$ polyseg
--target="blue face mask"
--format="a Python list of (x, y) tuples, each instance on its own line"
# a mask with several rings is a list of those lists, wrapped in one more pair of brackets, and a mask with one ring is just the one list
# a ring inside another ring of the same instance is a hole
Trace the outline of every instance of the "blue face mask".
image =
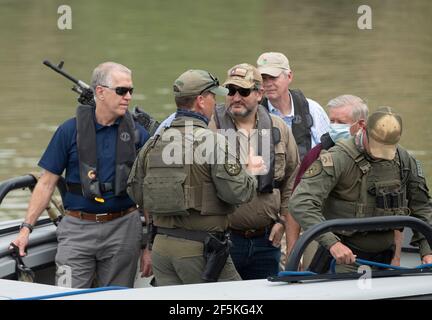
[(341, 139), (347, 139), (351, 137), (350, 130), (351, 125), (347, 124), (341, 124), (331, 123), (330, 126), (329, 134), (331, 138), (334, 142), (336, 142)]

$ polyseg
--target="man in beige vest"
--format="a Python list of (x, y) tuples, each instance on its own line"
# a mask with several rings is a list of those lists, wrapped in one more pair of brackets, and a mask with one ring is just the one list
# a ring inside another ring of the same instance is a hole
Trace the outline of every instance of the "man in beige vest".
[(224, 85), (229, 91), (225, 105), (218, 106), (209, 127), (213, 129), (225, 130), (225, 134), (229, 136), (231, 132), (235, 132), (239, 147), (237, 151), (242, 159), (249, 153), (254, 152), (263, 157), (266, 164), (267, 172), (257, 176), (258, 180), (257, 193), (251, 202), (239, 206), (233, 214), (229, 216), (230, 228), (233, 245), (230, 251), (237, 270), (243, 279), (258, 279), (277, 274), (280, 255), (280, 244), (284, 233), (289, 227), (285, 222), (285, 216), (288, 212), (288, 201), (291, 194), (293, 182), (299, 161), (298, 149), (290, 129), (281, 118), (270, 114), (264, 107), (259, 104), (263, 96), (262, 79), (261, 74), (254, 66), (244, 63), (235, 66), (230, 69)]
[[(168, 128), (164, 128), (143, 147), (133, 167), (129, 181), (128, 192), (140, 207), (145, 209), (153, 220), (153, 230), (148, 248), (152, 250), (152, 266), (157, 286), (219, 281), (241, 280), (229, 255), (229, 239), (226, 232), (228, 225), (228, 215), (234, 211), (235, 206), (250, 201), (255, 194), (256, 178), (246, 172), (234, 155), (229, 155), (225, 137), (214, 133), (206, 127), (215, 107), (215, 95), (226, 95), (228, 90), (219, 86), (219, 81), (207, 71), (199, 70), (189, 70), (182, 74), (174, 83), (174, 96), (178, 109), (174, 120)], [(253, 175), (265, 169), (260, 157), (251, 157), (247, 168)]]

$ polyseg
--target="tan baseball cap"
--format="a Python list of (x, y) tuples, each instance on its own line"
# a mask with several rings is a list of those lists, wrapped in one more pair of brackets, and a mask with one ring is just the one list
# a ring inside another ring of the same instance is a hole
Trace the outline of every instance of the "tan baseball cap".
[(225, 86), (231, 84), (244, 88), (248, 89), (253, 87), (257, 85), (262, 85), (262, 78), (260, 72), (255, 67), (251, 65), (246, 63), (235, 65), (235, 66), (228, 70), (227, 74), (227, 78), (223, 85)]
[(267, 52), (260, 55), (257, 61), (257, 67), (261, 74), (267, 74), (274, 77), (278, 77), (284, 69), (285, 70), (291, 71), (288, 59), (284, 54), (277, 52)]
[(174, 82), (173, 87), (174, 95), (178, 97), (192, 96), (199, 95), (207, 91), (209, 91), (217, 95), (227, 96), (228, 90), (225, 88), (220, 86), (217, 78), (207, 71), (201, 70), (188, 70), (179, 76)]
[(396, 152), (397, 145), (401, 137), (402, 131), (402, 118), (389, 107), (380, 107), (377, 111), (373, 112), (368, 118), (367, 125), (367, 130), (370, 153), (373, 157), (381, 159), (390, 160), (394, 159)]

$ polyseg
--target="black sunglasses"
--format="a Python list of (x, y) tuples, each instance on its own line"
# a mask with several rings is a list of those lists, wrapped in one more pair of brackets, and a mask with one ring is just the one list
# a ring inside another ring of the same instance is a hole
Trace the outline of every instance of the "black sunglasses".
[(122, 96), (124, 96), (129, 92), (132, 96), (134, 89), (133, 87), (118, 87), (112, 88), (108, 86), (102, 85), (101, 86), (115, 91), (117, 95)]
[(201, 95), (205, 92), (214, 87), (218, 87), (220, 84), (219, 85), (219, 80), (210, 73), (208, 73), (208, 74), (212, 81), (212, 83), (210, 84), (202, 90), (199, 94), (200, 95)]
[(228, 95), (230, 96), (234, 96), (236, 93), (237, 92), (243, 97), (248, 97), (252, 91), (256, 90), (256, 88), (254, 87), (248, 89), (231, 85), (227, 85), (226, 88), (229, 90)]

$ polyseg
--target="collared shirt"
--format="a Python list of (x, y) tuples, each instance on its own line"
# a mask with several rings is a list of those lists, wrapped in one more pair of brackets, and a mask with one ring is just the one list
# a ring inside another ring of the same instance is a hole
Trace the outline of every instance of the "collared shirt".
[[(320, 137), (325, 133), (329, 131), (330, 127), (329, 128), (330, 123), (329, 119), (326, 113), (322, 107), (315, 101), (311, 99), (306, 98), (309, 104), (309, 111), (311, 116), (313, 120), (313, 124), (311, 128), (311, 149), (320, 142)], [(294, 105), (291, 93), (290, 94), (291, 102), (291, 113), (288, 115), (284, 115), (275, 107), (271, 103), (269, 99), (268, 101), (269, 111), (274, 114), (282, 118), (289, 127), (292, 128), (292, 122), (294, 118)]]
[[(178, 109), (176, 113), (175, 118), (182, 117), (190, 117), (198, 119), (202, 121), (207, 125), (208, 125), (209, 121), (209, 119), (205, 116), (202, 114), (192, 111), (188, 110)], [(171, 124), (170, 122), (168, 126), (172, 125)]]
[[(275, 188), (272, 193), (257, 193), (251, 202), (240, 205), (234, 213), (229, 215), (230, 227), (238, 230), (259, 229), (268, 225), (277, 219), (278, 215), (288, 213), (288, 203), (292, 192), (294, 180), (299, 164), (299, 156), (294, 137), (290, 129), (280, 117), (271, 114), (273, 126), (279, 129), (281, 135), (281, 139), (279, 143), (275, 145), (275, 171), (274, 180), (280, 184), (279, 188)], [(249, 154), (248, 145), (257, 146), (258, 132), (253, 130), (250, 136), (246, 135), (242, 130), (237, 130), (238, 136), (245, 143), (240, 143), (240, 158)], [(214, 115), (210, 121), (209, 127), (213, 130), (217, 130)]]
[[(38, 164), (42, 168), (57, 175), (61, 175), (65, 169), (65, 178), (67, 183), (80, 183), (79, 164), (77, 144), (77, 139), (76, 117), (68, 120), (58, 127), (49, 144)], [(95, 122), (98, 166), (98, 178), (101, 183), (114, 182), (115, 177), (116, 151), (117, 132), (120, 121), (119, 118), (113, 125), (107, 126), (103, 126)], [(82, 195), (66, 192), (64, 203), (65, 209), (72, 210), (81, 210), (87, 212), (96, 213), (115, 212), (129, 208), (134, 204), (128, 196), (115, 197), (113, 192), (103, 193), (104, 203), (99, 203), (95, 201), (84, 198)], [(149, 137), (148, 132), (140, 125), (136, 124), (140, 134), (140, 141), (136, 145), (137, 150), (142, 147)]]
[(175, 118), (176, 116), (176, 112), (174, 112), (165, 119), (162, 122), (155, 131), (154, 136), (156, 135), (160, 132), (162, 128), (166, 128), (170, 126), (172, 122)]

